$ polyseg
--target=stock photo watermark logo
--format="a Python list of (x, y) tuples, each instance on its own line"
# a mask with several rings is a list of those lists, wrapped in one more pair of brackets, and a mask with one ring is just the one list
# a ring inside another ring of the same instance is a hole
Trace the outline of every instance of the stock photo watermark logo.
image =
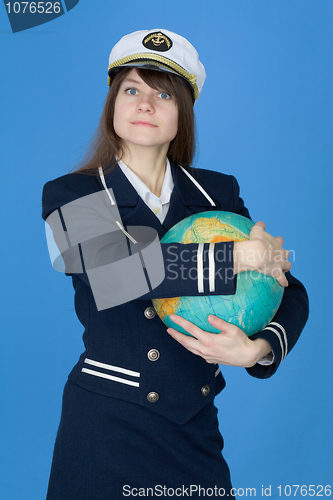
[(4, 0), (4, 3), (13, 34), (15, 33), (29, 29), (49, 22), (63, 15), (73, 9), (79, 2), (79, 0), (38, 1), (10, 1)]
[[(154, 289), (164, 281), (165, 273), (161, 247), (156, 229), (145, 226), (127, 226), (128, 233), (123, 227), (117, 205), (110, 205), (104, 190), (78, 199), (63, 206), (49, 215), (45, 222), (46, 235), (51, 262), (53, 267), (56, 271), (68, 274), (85, 274), (91, 288), (97, 309), (99, 311), (114, 307), (136, 299)], [(112, 189), (109, 189), (112, 197), (114, 197)]]

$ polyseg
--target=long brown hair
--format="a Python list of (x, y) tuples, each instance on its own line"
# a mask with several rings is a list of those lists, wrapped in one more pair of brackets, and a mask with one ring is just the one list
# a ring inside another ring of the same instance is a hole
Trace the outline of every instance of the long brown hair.
[[(195, 151), (195, 126), (192, 95), (189, 85), (184, 79), (172, 73), (136, 68), (139, 75), (147, 85), (154, 89), (166, 91), (175, 98), (178, 108), (178, 128), (177, 135), (170, 144), (167, 155), (170, 160), (176, 164), (188, 168), (192, 163)], [(119, 72), (114, 78), (107, 96), (99, 125), (91, 141), (86, 154), (74, 171), (89, 175), (97, 175), (98, 166), (102, 166), (105, 172), (109, 172), (116, 165), (115, 156), (121, 157), (123, 152), (122, 139), (114, 132), (113, 121), (115, 102), (121, 83), (132, 68), (128, 67)]]

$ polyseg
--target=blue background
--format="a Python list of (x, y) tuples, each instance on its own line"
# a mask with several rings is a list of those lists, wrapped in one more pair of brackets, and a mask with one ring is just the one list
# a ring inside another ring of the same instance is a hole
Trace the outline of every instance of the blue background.
[(47, 251), (41, 211), (41, 190), (45, 182), (68, 172), (80, 158), (99, 120), (107, 90), (108, 53), (121, 36), (139, 29), (165, 28), (187, 37), (198, 50), (208, 76), (203, 93), (195, 108), (198, 127), (198, 148), (196, 166), (234, 174), (239, 181), (242, 195), (253, 219), (266, 221), (268, 232), (285, 237), (285, 247), (294, 250), (293, 273), (306, 284), (310, 296), (311, 316), (299, 342), (273, 378), (264, 381), (251, 378), (243, 368), (223, 368), (228, 386), (217, 399), (221, 430), (225, 440), (225, 456), (231, 468), (235, 488), (257, 487), (257, 497), (261, 495), (261, 487), (272, 486), (271, 498), (278, 498), (277, 485), (325, 485), (333, 483), (332, 446), (332, 321), (329, 314), (332, 309), (331, 263), (332, 259), (332, 115), (333, 2), (329, 0), (194, 0), (143, 1), (81, 0), (72, 11), (51, 22), (24, 32), (12, 34), (4, 6), (0, 10), (2, 127), (1, 131), (2, 277), (1, 310), (1, 474), (0, 497), (6, 500), (39, 500), (45, 497), (54, 441), (60, 415), (62, 389), (68, 374), (82, 350), (82, 328), (73, 310), (73, 294), (70, 280), (52, 270)]

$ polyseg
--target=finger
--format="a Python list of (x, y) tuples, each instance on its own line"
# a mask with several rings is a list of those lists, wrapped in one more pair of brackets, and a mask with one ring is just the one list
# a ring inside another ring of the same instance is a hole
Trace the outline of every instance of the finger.
[(199, 336), (208, 332), (205, 332), (195, 325), (189, 321), (185, 319), (180, 316), (174, 314), (169, 316), (172, 321), (180, 326), (189, 333), (196, 338), (199, 338)]
[(281, 236), (277, 236), (276, 239), (277, 240), (279, 245), (283, 246), (284, 242), (284, 240)]
[(180, 343), (185, 346), (185, 344), (187, 348), (190, 347), (194, 348), (196, 344), (198, 341), (194, 338), (180, 332), (173, 328), (168, 328), (167, 331), (170, 335)]
[(217, 316), (213, 315), (209, 315), (208, 318), (209, 323), (213, 326), (221, 331), (226, 331), (230, 325), (230, 323)]
[(266, 225), (263, 221), (259, 221), (255, 223), (255, 226), (263, 228), (265, 231)]
[(284, 272), (290, 271), (291, 267), (292, 267), (292, 263), (288, 261), (286, 261), (284, 266), (283, 269)]
[(273, 277), (277, 279), (277, 280), (283, 287), (287, 287), (288, 285), (288, 281), (284, 273), (279, 269), (275, 269), (277, 270), (273, 270), (272, 275)]

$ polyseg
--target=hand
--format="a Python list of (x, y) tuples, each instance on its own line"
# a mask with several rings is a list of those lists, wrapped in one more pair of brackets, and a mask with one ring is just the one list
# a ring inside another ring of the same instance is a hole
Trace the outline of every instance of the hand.
[(264, 274), (272, 276), (277, 279), (282, 286), (288, 286), (288, 282), (284, 273), (290, 270), (292, 266), (287, 260), (289, 256), (289, 251), (283, 249), (283, 245), (284, 241), (282, 237), (274, 237), (265, 231), (266, 224), (260, 221), (255, 224), (250, 233), (249, 240), (235, 243), (234, 248), (234, 263), (235, 273), (239, 273), (244, 271), (255, 270)]
[(170, 319), (179, 325), (194, 337), (188, 336), (179, 332), (172, 328), (168, 328), (167, 331), (170, 335), (192, 353), (202, 357), (209, 363), (217, 363), (221, 364), (248, 368), (254, 366), (262, 357), (271, 352), (271, 348), (267, 341), (259, 338), (252, 340), (238, 327), (223, 320), (215, 316), (211, 315), (207, 318), (210, 324), (221, 331), (217, 334), (204, 331), (192, 323), (184, 319), (177, 315), (171, 315)]

